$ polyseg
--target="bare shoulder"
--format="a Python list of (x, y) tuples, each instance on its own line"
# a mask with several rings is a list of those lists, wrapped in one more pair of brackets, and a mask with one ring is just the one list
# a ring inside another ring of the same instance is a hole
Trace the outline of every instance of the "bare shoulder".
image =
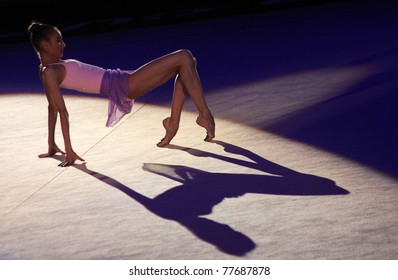
[(65, 68), (62, 64), (58, 64), (54, 65), (40, 66), (40, 75), (43, 81), (44, 81), (48, 84), (49, 83), (53, 84), (55, 83), (59, 85), (62, 81), (65, 75)]

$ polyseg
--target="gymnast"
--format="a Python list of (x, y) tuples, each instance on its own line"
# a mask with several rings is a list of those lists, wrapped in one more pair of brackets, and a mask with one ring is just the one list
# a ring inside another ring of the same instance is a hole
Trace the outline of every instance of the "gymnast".
[[(62, 59), (66, 45), (59, 29), (53, 25), (33, 20), (27, 29), (30, 34), (30, 41), (40, 61), (39, 70), (39, 76), (44, 88), (48, 102), (48, 153), (39, 154), (39, 158), (50, 157), (59, 152), (66, 157), (58, 166), (65, 167), (74, 164), (76, 160), (84, 161), (72, 148), (69, 126), (69, 115), (60, 88), (64, 88), (92, 94), (103, 94), (108, 96), (108, 115), (106, 126), (110, 127), (115, 125), (127, 114), (131, 112), (134, 100), (144, 95), (155, 88), (174, 78), (174, 88), (170, 116), (163, 120), (163, 125), (166, 131), (165, 136), (157, 143), (157, 147), (163, 147), (169, 144), (178, 131), (182, 108), (187, 94), (191, 97), (198, 111), (197, 124), (206, 130), (205, 141), (211, 141), (215, 136), (215, 123), (214, 118), (205, 100), (200, 79), (196, 67), (196, 60), (190, 51), (185, 49), (178, 50), (153, 60), (133, 71), (117, 69), (107, 69), (72, 59)], [(60, 118), (61, 127), (65, 148), (65, 152), (60, 149), (55, 142), (55, 130), (58, 114)]]

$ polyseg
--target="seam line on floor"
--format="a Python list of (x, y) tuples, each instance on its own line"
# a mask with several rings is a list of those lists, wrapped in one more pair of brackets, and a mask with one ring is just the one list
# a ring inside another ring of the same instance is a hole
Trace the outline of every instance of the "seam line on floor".
[[(154, 98), (157, 95), (153, 95), (148, 98), (135, 112), (133, 112), (124, 118), (125, 119), (120, 122), (120, 124), (113, 128), (98, 141), (82, 154), (82, 157), (90, 151), (110, 135), (121, 126), (129, 119), (134, 115), (136, 114), (146, 106), (150, 100)], [(20, 207), (33, 197), (47, 186), (67, 170), (69, 168), (65, 168), (62, 170), (40, 188), (31, 194), (25, 199), (8, 212), (7, 212), (5, 216), (9, 215), (10, 214)]]

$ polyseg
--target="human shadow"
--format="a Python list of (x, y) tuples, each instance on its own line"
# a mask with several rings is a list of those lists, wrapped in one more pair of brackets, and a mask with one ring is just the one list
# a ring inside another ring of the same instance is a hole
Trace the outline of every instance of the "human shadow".
[(85, 163), (73, 165), (74, 167), (96, 178), (121, 191), (142, 205), (148, 210), (162, 218), (174, 221), (182, 225), (200, 239), (215, 246), (224, 253), (237, 256), (243, 256), (254, 249), (256, 245), (251, 238), (227, 225), (202, 216), (212, 213), (213, 207), (227, 198), (238, 197), (248, 193), (278, 195), (300, 195), (305, 196), (328, 195), (347, 195), (348, 191), (338, 186), (332, 180), (313, 175), (300, 173), (267, 160), (248, 150), (225, 142), (212, 140), (213, 143), (223, 146), (225, 151), (229, 153), (244, 156), (250, 160), (243, 160), (196, 149), (172, 145), (167, 148), (183, 151), (198, 157), (208, 157), (235, 164), (244, 167), (261, 171), (266, 174), (228, 173), (210, 172), (182, 165), (172, 165), (153, 163), (147, 163), (143, 164), (143, 170), (175, 180), (179, 185), (151, 198), (139, 193), (116, 180), (98, 172), (89, 169)]

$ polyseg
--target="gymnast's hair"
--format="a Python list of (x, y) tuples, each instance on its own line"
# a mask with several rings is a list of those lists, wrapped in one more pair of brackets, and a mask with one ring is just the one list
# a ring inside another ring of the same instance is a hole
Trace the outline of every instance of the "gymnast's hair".
[(52, 31), (56, 28), (55, 26), (37, 21), (32, 21), (27, 30), (30, 34), (30, 41), (34, 48), (36, 52), (40, 52), (40, 41), (45, 40), (47, 41), (50, 40), (50, 36)]

